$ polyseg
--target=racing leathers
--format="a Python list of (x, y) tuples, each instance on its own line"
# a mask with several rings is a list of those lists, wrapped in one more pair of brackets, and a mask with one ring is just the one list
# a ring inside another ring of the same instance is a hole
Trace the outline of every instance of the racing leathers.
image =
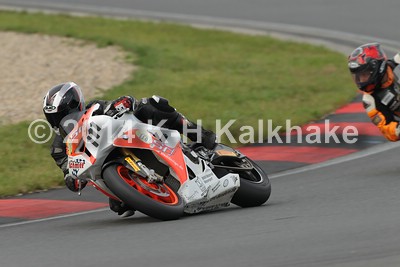
[(379, 88), (370, 93), (364, 92), (362, 100), (367, 113), (371, 120), (380, 130), (387, 140), (396, 141), (400, 140), (400, 128), (399, 124), (400, 120), (400, 85), (396, 76), (393, 71), (398, 65), (397, 61), (391, 60), (387, 60), (388, 65), (386, 74)]

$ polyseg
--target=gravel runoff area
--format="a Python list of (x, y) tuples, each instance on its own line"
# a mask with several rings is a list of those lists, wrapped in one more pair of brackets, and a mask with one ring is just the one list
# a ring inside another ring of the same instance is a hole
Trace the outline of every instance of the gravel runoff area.
[(130, 77), (136, 67), (126, 61), (127, 53), (120, 48), (115, 46), (100, 48), (95, 44), (76, 39), (36, 34), (26, 34), (11, 32), (0, 32), (0, 96), (1, 100), (0, 111), (0, 125), (19, 122), (25, 120), (32, 120), (44, 117), (42, 111), (42, 100), (47, 91), (54, 85), (68, 81), (74, 81), (82, 88), (86, 100), (101, 95), (102, 91), (109, 89), (123, 82)]

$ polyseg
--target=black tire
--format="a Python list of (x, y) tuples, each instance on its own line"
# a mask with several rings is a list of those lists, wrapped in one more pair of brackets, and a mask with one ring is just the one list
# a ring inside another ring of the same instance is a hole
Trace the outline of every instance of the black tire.
[(254, 167), (252, 171), (238, 172), (240, 179), (240, 185), (239, 189), (235, 192), (234, 196), (231, 201), (234, 204), (243, 207), (250, 207), (259, 206), (265, 203), (269, 199), (271, 192), (271, 186), (270, 181), (266, 173), (255, 163), (251, 160), (247, 158), (253, 165)]
[[(178, 219), (183, 215), (184, 207), (183, 201), (181, 197), (165, 183), (161, 184), (152, 184), (150, 185), (164, 191), (159, 193), (165, 194), (169, 200), (170, 197), (172, 201), (165, 201), (161, 199), (156, 200), (152, 195), (156, 190), (151, 191), (147, 190), (146, 185), (137, 180), (139, 182), (135, 182), (131, 178), (133, 174), (123, 166), (118, 164), (111, 164), (104, 169), (103, 176), (104, 181), (107, 186), (118, 198), (130, 207), (143, 213), (151, 217), (161, 220), (173, 220)], [(146, 193), (139, 191), (138, 189), (144, 190)]]

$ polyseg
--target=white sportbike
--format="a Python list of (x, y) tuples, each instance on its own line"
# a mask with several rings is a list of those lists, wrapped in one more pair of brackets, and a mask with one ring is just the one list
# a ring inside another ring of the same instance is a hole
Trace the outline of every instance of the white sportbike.
[(271, 192), (270, 182), (265, 172), (251, 160), (236, 150), (222, 144), (217, 144), (214, 149), (209, 150), (198, 144), (186, 144), (181, 140), (181, 136), (178, 131), (163, 128), (143, 123), (136, 118), (132, 112), (126, 112), (112, 117), (104, 115), (92, 115), (100, 107), (96, 104), (84, 112), (71, 115), (65, 126), (60, 128), (64, 134), (68, 159), (69, 173), (80, 181), (86, 180), (102, 193), (109, 197), (123, 202), (130, 207), (152, 217), (162, 220), (179, 219), (185, 212), (189, 214), (212, 210), (228, 206), (231, 202), (242, 207), (260, 206), (267, 201)]

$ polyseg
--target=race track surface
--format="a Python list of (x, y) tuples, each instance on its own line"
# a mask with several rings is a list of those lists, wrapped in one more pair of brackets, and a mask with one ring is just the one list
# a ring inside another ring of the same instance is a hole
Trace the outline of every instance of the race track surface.
[(2, 265), (11, 267), (90, 266), (156, 266), (160, 264), (164, 266), (302, 266), (353, 266), (373, 267), (380, 266), (400, 266), (398, 223), (400, 218), (398, 190), (399, 186), (398, 145), (385, 153), (385, 162), (379, 154), (327, 166), (272, 178), (273, 194), (267, 205), (255, 208), (244, 209), (233, 206), (224, 210), (193, 216), (187, 216), (177, 221), (160, 222), (140, 214), (122, 220), (103, 208), (96, 212), (39, 221), (27, 221), (23, 224), (0, 224), (2, 240), (0, 247)]

